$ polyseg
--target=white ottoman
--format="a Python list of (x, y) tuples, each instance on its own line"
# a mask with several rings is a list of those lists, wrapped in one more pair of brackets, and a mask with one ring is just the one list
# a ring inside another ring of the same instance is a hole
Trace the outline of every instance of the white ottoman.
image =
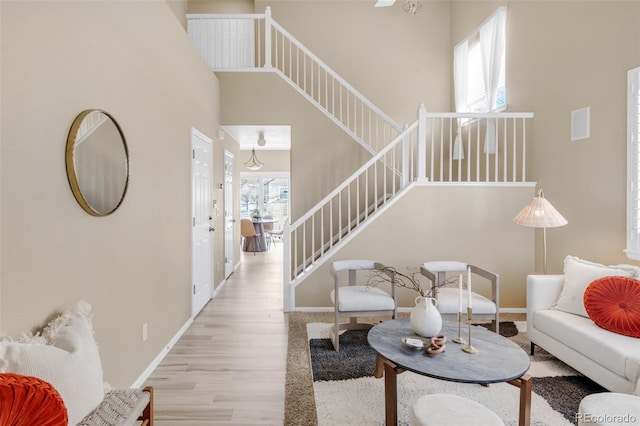
[(491, 410), (477, 402), (469, 399), (451, 394), (432, 394), (420, 397), (412, 407), (410, 424), (416, 426), (440, 426), (462, 424), (466, 426), (504, 426), (503, 421)]
[(632, 395), (619, 393), (606, 392), (588, 395), (580, 403), (577, 418), (579, 426), (588, 426), (640, 425), (640, 397)]

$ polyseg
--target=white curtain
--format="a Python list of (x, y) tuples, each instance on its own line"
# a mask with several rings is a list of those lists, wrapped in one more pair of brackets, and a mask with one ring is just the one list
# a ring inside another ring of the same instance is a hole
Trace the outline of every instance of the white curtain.
[[(466, 104), (467, 100), (467, 85), (468, 63), (468, 40), (464, 41), (454, 48), (454, 86), (455, 104), (456, 112), (465, 112), (469, 109)], [(457, 119), (457, 130), (452, 157), (455, 160), (464, 160), (464, 151), (462, 143), (462, 119)]]
[[(481, 27), (479, 36), (481, 51), (483, 80), (485, 88), (485, 100), (489, 111), (492, 111), (496, 101), (498, 88), (498, 84), (505, 51), (506, 9), (501, 7), (496, 13), (486, 24)], [(488, 154), (496, 154), (496, 148), (495, 119), (487, 119), (484, 152)]]

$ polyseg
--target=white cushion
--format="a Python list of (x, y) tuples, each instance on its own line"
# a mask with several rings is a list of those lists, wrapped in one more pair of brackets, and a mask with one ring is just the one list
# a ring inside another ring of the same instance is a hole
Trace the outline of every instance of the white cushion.
[(504, 424), (500, 417), (488, 408), (473, 400), (452, 394), (431, 394), (423, 396), (416, 401), (411, 410), (411, 415), (410, 424), (424, 426), (430, 425), (437, 426), (457, 424), (459, 423), (468, 426), (499, 426)]
[(534, 313), (533, 325), (537, 330), (548, 335), (586, 357), (603, 366), (618, 375), (634, 383), (640, 374), (640, 339), (613, 333), (599, 327), (588, 318), (556, 310), (539, 310)]
[(357, 260), (344, 260), (336, 261), (332, 263), (331, 268), (333, 272), (348, 270), (358, 270), (375, 269), (375, 262), (371, 260)]
[(632, 277), (636, 278), (640, 276), (640, 268), (630, 265), (612, 265), (608, 266), (583, 260), (572, 256), (566, 256), (564, 263), (564, 282), (562, 291), (556, 303), (552, 308), (582, 316), (588, 317), (583, 300), (585, 290), (592, 281), (607, 276), (619, 276)]
[(104, 396), (103, 373), (98, 350), (93, 334), (90, 318), (91, 306), (81, 301), (75, 308), (52, 321), (43, 331), (41, 338), (36, 337), (24, 342), (4, 340), (0, 343), (0, 372), (7, 372), (38, 377), (52, 384), (60, 394), (67, 408), (69, 424), (74, 426), (100, 404)]
[[(344, 312), (355, 312), (374, 311), (393, 310), (395, 307), (395, 303), (392, 297), (383, 290), (374, 287), (366, 286), (359, 286), (346, 286), (338, 288), (339, 296), (339, 303), (338, 310)], [(335, 289), (331, 293), (331, 300), (335, 305)]]
[(432, 261), (428, 262), (423, 262), (422, 267), (432, 272), (466, 272), (468, 267), (467, 263), (456, 261)]
[[(459, 305), (459, 288), (440, 288), (438, 291), (438, 301), (437, 308), (441, 313), (446, 314), (457, 313)], [(473, 314), (496, 314), (496, 305), (492, 300), (474, 292), (472, 292), (472, 300)], [(466, 313), (468, 301), (467, 291), (463, 290), (462, 304), (463, 312)]]
[(604, 392), (589, 395), (582, 399), (579, 406), (579, 411), (577, 418), (579, 426), (586, 425), (593, 425), (591, 426), (604, 425), (610, 426), (617, 425), (640, 425), (640, 397), (621, 393)]

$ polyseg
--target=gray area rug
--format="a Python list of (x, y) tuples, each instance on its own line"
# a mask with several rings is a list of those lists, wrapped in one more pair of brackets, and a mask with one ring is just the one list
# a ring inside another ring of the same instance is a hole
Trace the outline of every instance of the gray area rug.
[[(372, 378), (375, 355), (367, 343), (366, 332), (349, 331), (341, 335), (341, 349), (339, 354), (334, 351), (329, 338), (308, 338), (306, 324), (329, 323), (333, 320), (331, 314), (305, 314), (293, 313), (289, 319), (289, 351), (287, 365), (287, 385), (285, 391), (285, 425), (320, 425), (340, 424), (331, 416), (327, 417), (324, 406), (328, 405), (333, 410), (338, 410), (340, 400), (354, 398), (353, 395), (339, 395), (343, 392), (376, 392), (371, 387), (380, 385), (381, 380)], [(532, 358), (533, 391), (536, 398), (544, 399), (549, 406), (545, 408), (556, 413), (559, 418), (549, 417), (547, 413), (542, 413), (536, 422), (536, 405), (532, 405), (532, 424), (555, 426), (557, 420), (561, 418), (564, 424), (575, 424), (575, 416), (580, 400), (588, 394), (605, 391), (602, 387), (571, 369), (540, 348), (536, 348), (536, 353)], [(528, 353), (531, 345), (524, 332), (518, 332), (518, 328), (514, 322), (503, 322), (501, 326), (501, 334), (513, 340)], [(408, 389), (413, 385), (407, 372), (398, 377), (406, 377)], [(497, 386), (491, 385), (492, 392), (504, 392)], [(468, 392), (477, 393), (477, 388), (473, 388)], [(516, 389), (506, 384), (506, 389)], [(445, 387), (443, 391), (453, 391)]]

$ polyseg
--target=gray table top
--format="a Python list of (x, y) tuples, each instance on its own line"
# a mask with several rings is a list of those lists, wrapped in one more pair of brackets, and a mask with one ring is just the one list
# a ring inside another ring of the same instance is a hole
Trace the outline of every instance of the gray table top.
[[(398, 319), (383, 322), (373, 327), (368, 333), (368, 342), (377, 353), (398, 366), (416, 373), (439, 379), (458, 382), (483, 384), (505, 382), (519, 378), (529, 369), (530, 361), (526, 352), (515, 343), (483, 327), (473, 325), (472, 334), (472, 346), (479, 351), (474, 354), (465, 353), (462, 349), (467, 344), (458, 344), (452, 341), (458, 334), (458, 322), (443, 321), (443, 326), (440, 334), (447, 335), (446, 350), (440, 354), (428, 355), (424, 349), (414, 350), (402, 343), (401, 338), (407, 336), (415, 336), (412, 330), (408, 319)], [(463, 323), (461, 335), (467, 340), (468, 325)]]

